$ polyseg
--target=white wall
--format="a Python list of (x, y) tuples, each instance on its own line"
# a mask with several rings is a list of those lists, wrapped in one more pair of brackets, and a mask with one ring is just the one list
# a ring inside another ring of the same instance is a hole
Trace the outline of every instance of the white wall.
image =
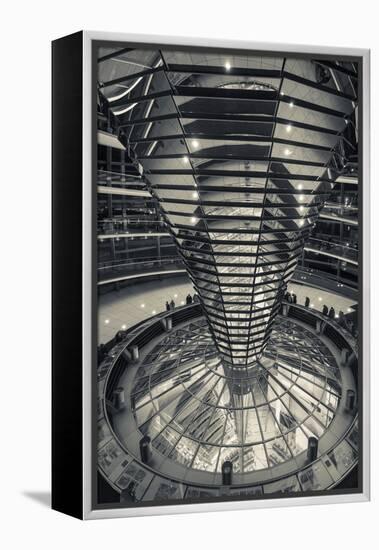
[[(373, 402), (373, 501), (366, 504), (281, 509), (200, 515), (89, 522), (85, 524), (51, 511), (25, 493), (45, 494), (49, 490), (50, 476), (50, 105), (50, 40), (80, 29), (204, 36), (223, 38), (365, 47), (373, 47), (373, 124), (378, 123), (378, 36), (377, 20), (373, 0), (319, 0), (312, 2), (301, 0), (181, 0), (110, 0), (22, 1), (11, 0), (3, 3), (1, 13), (1, 136), (8, 151), (1, 161), (2, 280), (0, 309), (4, 336), (1, 361), (1, 463), (0, 505), (2, 509), (0, 539), (8, 538), (3, 548), (69, 549), (74, 548), (152, 548), (156, 549), (223, 548), (233, 549), (241, 545), (252, 548), (308, 549), (358, 547), (373, 548), (378, 531), (378, 400)], [(373, 360), (372, 388), (379, 388), (375, 353)], [(373, 197), (378, 201), (377, 169), (373, 173)], [(21, 360), (16, 355), (21, 351), (30, 358)], [(373, 153), (379, 145), (375, 136)], [(373, 335), (379, 324), (374, 320)], [(373, 288), (376, 304), (378, 294)]]

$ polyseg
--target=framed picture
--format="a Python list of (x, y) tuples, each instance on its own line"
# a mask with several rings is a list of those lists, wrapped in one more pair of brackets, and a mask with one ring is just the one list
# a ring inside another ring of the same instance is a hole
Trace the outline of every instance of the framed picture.
[(369, 495), (369, 50), (81, 32), (53, 41), (53, 508), (83, 519), (325, 503), (365, 501)]

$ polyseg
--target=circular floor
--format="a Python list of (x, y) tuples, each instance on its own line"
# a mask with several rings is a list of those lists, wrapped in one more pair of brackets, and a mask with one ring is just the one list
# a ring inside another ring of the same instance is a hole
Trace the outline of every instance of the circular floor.
[(341, 394), (341, 379), (338, 366), (332, 354), (315, 334), (284, 317), (277, 323), (262, 360), (250, 369), (233, 370), (224, 366), (218, 356), (204, 318), (173, 331), (158, 343), (145, 359), (136, 376), (131, 394), (135, 419), (140, 432), (150, 437), (154, 448), (163, 455), (191, 469), (219, 473), (224, 461), (231, 461), (235, 474), (270, 468), (291, 459), (306, 450), (309, 437), (321, 438), (333, 419)]

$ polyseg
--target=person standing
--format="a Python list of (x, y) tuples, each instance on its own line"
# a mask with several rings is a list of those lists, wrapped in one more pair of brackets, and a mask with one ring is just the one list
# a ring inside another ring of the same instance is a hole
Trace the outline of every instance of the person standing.
[(175, 301), (172, 299), (170, 303), (170, 308), (172, 311), (175, 307)]
[(166, 301), (166, 310), (169, 311), (170, 309), (170, 305), (168, 301)]

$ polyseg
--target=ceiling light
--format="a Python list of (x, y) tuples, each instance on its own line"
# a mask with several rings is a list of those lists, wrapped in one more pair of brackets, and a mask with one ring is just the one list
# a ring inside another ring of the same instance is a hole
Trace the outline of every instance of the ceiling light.
[(196, 192), (193, 192), (192, 196), (194, 197), (192, 198), (198, 199), (199, 197), (199, 195), (197, 191), (195, 191)]
[(109, 319), (105, 319), (104, 323), (107, 324), (111, 323), (110, 322), (110, 320)]
[(199, 146), (199, 142), (197, 140), (193, 140), (192, 143), (192, 145), (194, 148), (198, 148)]
[(291, 155), (292, 154), (291, 150), (289, 150), (288, 148), (284, 150), (284, 154), (287, 156)]
[(184, 305), (184, 301), (181, 301), (181, 305)]
[(311, 308), (314, 308), (314, 304), (312, 302), (310, 305)]
[(289, 104), (290, 108), (293, 108), (294, 104), (292, 100)]
[(191, 217), (191, 223), (194, 224), (199, 220), (195, 217)]
[(231, 68), (231, 63), (228, 61), (227, 60), (225, 64), (225, 68), (228, 72)]
[(126, 324), (123, 324), (121, 327), (122, 330), (126, 330), (127, 326)]
[(190, 162), (189, 161), (189, 158), (186, 154), (183, 158), (183, 162), (186, 163)]
[(301, 211), (299, 212), (303, 212), (304, 210), (304, 206), (300, 206), (299, 210)]
[(300, 201), (304, 200), (304, 195), (300, 195), (299, 198)]
[(179, 296), (176, 294), (174, 294), (174, 298), (177, 298)]
[(156, 310), (152, 310), (152, 314), (155, 315), (156, 314)]
[(318, 297), (318, 300), (321, 301), (322, 301), (322, 297)]
[(302, 184), (299, 184), (297, 187), (298, 190), (302, 190)]
[(292, 130), (292, 125), (290, 124), (289, 123), (286, 127), (286, 131), (289, 132)]
[(299, 225), (302, 226), (304, 225), (304, 220), (301, 219), (299, 222)]
[(141, 304), (140, 307), (143, 308), (145, 307), (145, 304)]

